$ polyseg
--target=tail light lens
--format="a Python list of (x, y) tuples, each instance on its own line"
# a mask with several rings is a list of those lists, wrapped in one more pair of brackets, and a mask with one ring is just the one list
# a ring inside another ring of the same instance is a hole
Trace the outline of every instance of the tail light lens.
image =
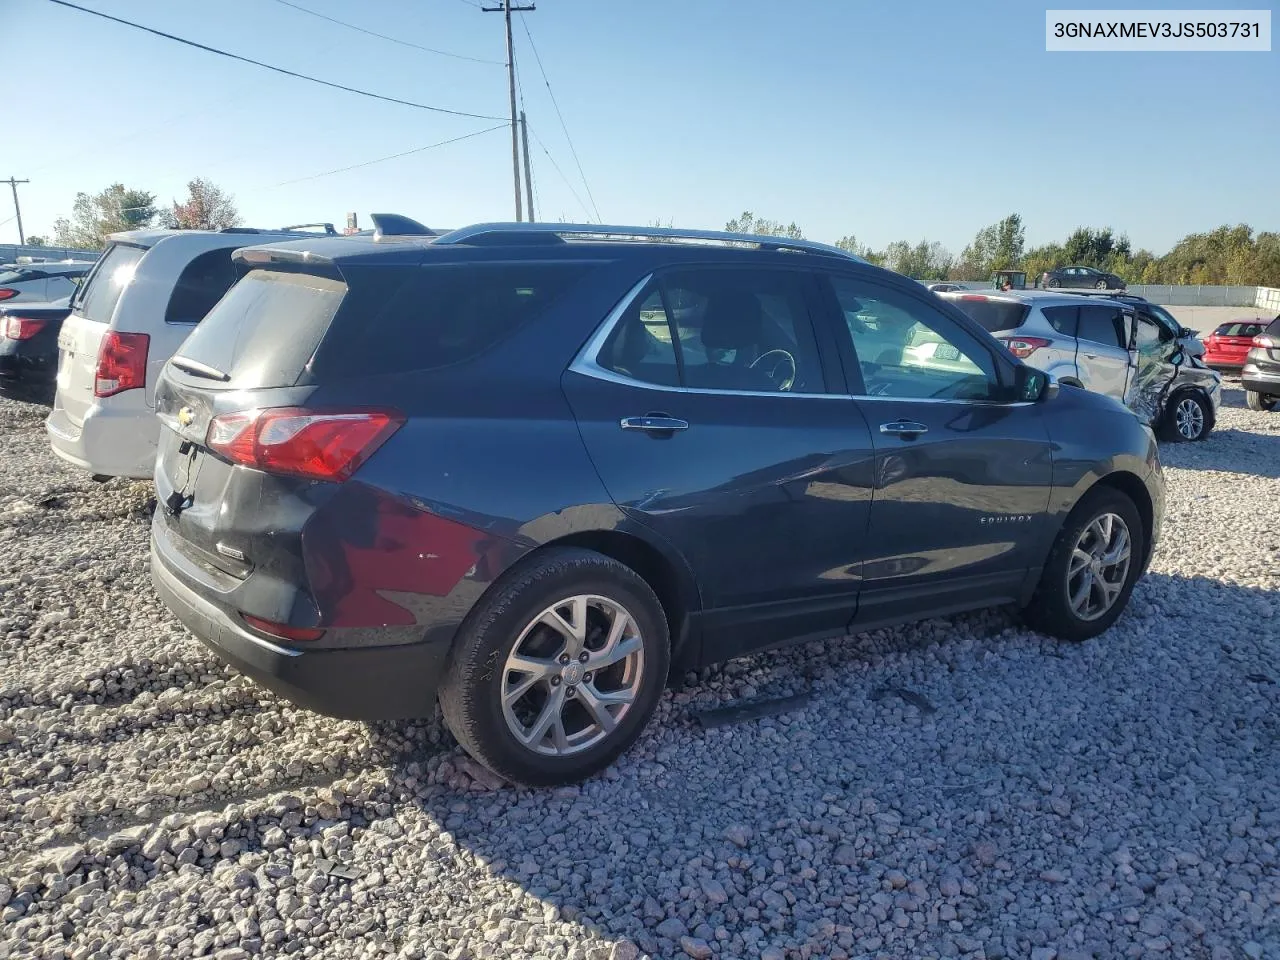
[(1258, 335), (1253, 338), (1252, 345), (1257, 347), (1261, 347), (1271, 349), (1280, 345), (1275, 337), (1267, 335)]
[(1006, 338), (1002, 341), (1015, 356), (1021, 359), (1025, 359), (1031, 356), (1036, 350), (1050, 345), (1051, 341), (1047, 339), (1031, 337), (1020, 337), (1016, 338)]
[(13, 340), (28, 340), (32, 338), (47, 324), (47, 320), (26, 317), (12, 316), (7, 318), (3, 331), (4, 335)]
[(11, 299), (17, 296), (19, 292), (18, 290), (10, 288), (0, 288), (0, 301), (3, 301)]
[(218, 416), (211, 421), (207, 435), (208, 447), (234, 463), (268, 472), (327, 481), (345, 481), (404, 423), (404, 415), (392, 410), (368, 410), (318, 411), (299, 408), (269, 408)]
[(104, 336), (99, 349), (94, 392), (95, 397), (106, 398), (126, 391), (145, 387), (149, 338), (148, 334), (109, 332)]
[(241, 612), (242, 619), (251, 627), (261, 632), (277, 638), (295, 642), (315, 641), (323, 637), (325, 630), (318, 628), (296, 627), (271, 621)]

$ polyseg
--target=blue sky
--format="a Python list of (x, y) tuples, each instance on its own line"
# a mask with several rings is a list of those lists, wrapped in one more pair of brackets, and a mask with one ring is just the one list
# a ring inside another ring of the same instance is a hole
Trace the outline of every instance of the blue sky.
[[(1045, 53), (1045, 6), (1021, 2), (875, 3), (853, 0), (540, 0), (528, 22), (603, 220), (718, 228), (742, 211), (798, 223), (810, 238), (831, 241), (849, 233), (877, 248), (895, 240), (940, 240), (957, 253), (979, 228), (1015, 210), (1023, 215), (1030, 244), (1060, 239), (1077, 225), (1111, 226), (1160, 253), (1185, 233), (1238, 222), (1280, 230), (1280, 53)], [(79, 191), (95, 192), (116, 180), (172, 200), (198, 175), (231, 191), (250, 226), (342, 219), (348, 210), (402, 212), (437, 227), (513, 217), (509, 135), (505, 129), (349, 172), (293, 183), (289, 181), (481, 130), (493, 122), (438, 115), (331, 90), (214, 56), (40, 0), (0, 0), (7, 90), (37, 90), (33, 108), (0, 132), (0, 175), (31, 179), (20, 194), (27, 233), (48, 233)], [(478, 114), (507, 113), (504, 68), (432, 55), (353, 32), (270, 0), (76, 0), (84, 5), (280, 66), (377, 92)], [(501, 16), (481, 13), (471, 0), (295, 0), (301, 6), (420, 44), (497, 62), (505, 59)], [(532, 150), (539, 219), (587, 219), (585, 191), (522, 28), (516, 23), (517, 59), (532, 132), (546, 145), (563, 178), (536, 142)], [(17, 241), (10, 200), (0, 192), (0, 242)]]

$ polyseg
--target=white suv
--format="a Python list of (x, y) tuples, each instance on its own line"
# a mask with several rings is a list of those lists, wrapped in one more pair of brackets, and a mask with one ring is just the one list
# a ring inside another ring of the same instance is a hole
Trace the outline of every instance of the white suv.
[(161, 230), (133, 231), (111, 235), (112, 241), (72, 301), (72, 311), (60, 328), (56, 399), (46, 426), (53, 450), (60, 458), (96, 476), (152, 477), (160, 427), (154, 415), (154, 388), (159, 372), (197, 324), (239, 277), (230, 255), (241, 246), (295, 240), (315, 234), (294, 230), (264, 231), (234, 227), (220, 232)]

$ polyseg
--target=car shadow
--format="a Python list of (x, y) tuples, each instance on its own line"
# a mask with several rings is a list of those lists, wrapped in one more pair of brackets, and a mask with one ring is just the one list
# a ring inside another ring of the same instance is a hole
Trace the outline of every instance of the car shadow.
[[(768, 945), (798, 956), (854, 955), (879, 948), (876, 914), (899, 884), (891, 869), (923, 884), (929, 906), (905, 915), (916, 954), (954, 952), (946, 923), (926, 922), (945, 902), (966, 917), (966, 928), (1003, 928), (1007, 955), (1025, 955), (1045, 942), (1037, 913), (1022, 915), (1001, 897), (1013, 861), (1071, 865), (1071, 884), (1103, 892), (1083, 898), (1079, 925), (1107, 951), (1108, 928), (1138, 887), (1112, 883), (1109, 852), (1121, 847), (1182, 850), (1227, 875), (1231, 822), (1278, 787), (1240, 773), (1226, 790), (1212, 770), (1258, 768), (1280, 745), (1280, 683), (1275, 632), (1257, 628), (1280, 618), (1278, 593), (1204, 578), (1151, 573), (1141, 580), (1124, 615), (1105, 635), (1083, 644), (1067, 644), (1027, 630), (1006, 610), (987, 611), (767, 652), (703, 672), (669, 691), (639, 741), (604, 773), (578, 786), (533, 790), (504, 786), (463, 754), (433, 720), (430, 751), (405, 751), (399, 725), (377, 725), (404, 759), (391, 770), (391, 795), (410, 796), (433, 834), (432, 869), (514, 886), (526, 897), (525, 918), (574, 921), (605, 941), (629, 941), (656, 958), (682, 955), (682, 934), (708, 940), (716, 956), (759, 956)], [(713, 729), (698, 722), (702, 709), (800, 693), (809, 694), (808, 705), (786, 714)], [(1172, 819), (1146, 815), (1170, 791), (1198, 811), (1198, 829), (1189, 835)], [(1215, 908), (1205, 894), (1188, 891), (1208, 917)], [(485, 945), (477, 922), (472, 949)], [(980, 832), (993, 852), (971, 840)], [(1158, 743), (1142, 732), (1159, 727)]]
[(1273, 434), (1235, 428), (1217, 428), (1203, 441), (1191, 443), (1163, 443), (1160, 447), (1161, 464), (1167, 468), (1234, 473), (1268, 478), (1280, 476), (1276, 465), (1280, 463), (1280, 414), (1276, 414)]

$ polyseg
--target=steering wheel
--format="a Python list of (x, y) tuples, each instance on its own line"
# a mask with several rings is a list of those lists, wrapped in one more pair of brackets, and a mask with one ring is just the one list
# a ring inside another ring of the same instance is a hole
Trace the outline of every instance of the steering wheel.
[(785, 392), (790, 390), (794, 384), (797, 373), (797, 368), (794, 356), (789, 352), (780, 348), (768, 350), (758, 357), (748, 366), (753, 370), (759, 368), (775, 384), (780, 392)]

